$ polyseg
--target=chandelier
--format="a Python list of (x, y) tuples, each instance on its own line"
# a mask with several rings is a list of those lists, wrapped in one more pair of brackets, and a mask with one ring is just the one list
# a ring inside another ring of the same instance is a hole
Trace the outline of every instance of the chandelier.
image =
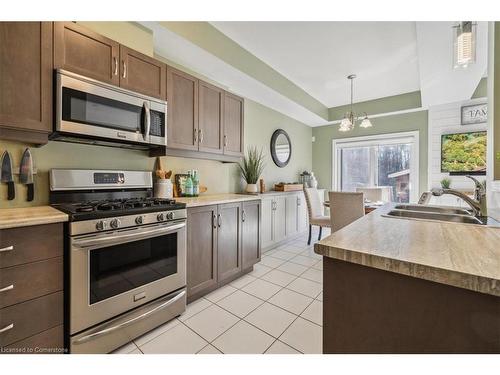
[(353, 130), (356, 122), (361, 120), (360, 127), (365, 128), (373, 127), (371, 123), (366, 112), (363, 112), (363, 116), (358, 116), (354, 113), (353, 108), (353, 82), (356, 77), (356, 74), (352, 74), (347, 77), (351, 83), (351, 92), (350, 111), (346, 112), (345, 116), (341, 121), (339, 128), (339, 131), (345, 132)]

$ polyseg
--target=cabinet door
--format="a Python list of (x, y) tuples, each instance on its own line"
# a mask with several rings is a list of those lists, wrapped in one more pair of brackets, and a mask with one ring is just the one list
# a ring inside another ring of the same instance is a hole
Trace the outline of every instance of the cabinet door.
[(273, 236), (274, 242), (279, 242), (285, 239), (287, 234), (286, 233), (286, 197), (282, 196), (276, 196), (275, 199), (275, 203), (273, 232)]
[(228, 155), (239, 156), (243, 155), (244, 150), (243, 148), (244, 120), (244, 99), (226, 92), (225, 94), (224, 107), (224, 154)]
[(150, 96), (162, 99), (166, 99), (166, 87), (167, 83), (166, 74), (166, 65), (158, 60), (121, 45), (120, 48), (120, 86), (127, 89), (132, 90)]
[(199, 150), (201, 151), (219, 154), (222, 154), (223, 150), (223, 120), (222, 122), (224, 99), (224, 92), (223, 90), (202, 81), (199, 81), (199, 116), (198, 120), (199, 136)]
[(54, 62), (56, 68), (62, 68), (101, 81), (119, 85), (119, 68), (118, 64), (119, 54), (119, 43), (98, 34), (72, 22), (54, 22), (54, 54), (55, 58)]
[(260, 237), (261, 228), (260, 224), (261, 210), (261, 202), (259, 201), (242, 202), (242, 268), (246, 269), (252, 266), (256, 263), (260, 261)]
[(286, 236), (293, 236), (297, 234), (298, 204), (298, 198), (296, 194), (290, 194), (285, 197), (286, 215)]
[[(51, 132), (52, 126), (52, 22), (0, 22), (0, 128), (0, 134), (8, 133), (8, 129), (23, 130), (47, 133)], [(21, 136), (18, 140), (32, 141), (25, 136)]]
[(272, 197), (268, 197), (261, 200), (261, 245), (262, 249), (266, 249), (273, 244), (273, 229), (272, 229), (274, 213), (274, 201)]
[(298, 195), (297, 199), (298, 207), (297, 223), (298, 232), (301, 233), (307, 230), (308, 222), (308, 218), (307, 205), (305, 199), (304, 193), (301, 191)]
[(189, 208), (187, 215), (187, 289), (188, 297), (204, 291), (211, 288), (213, 289), (217, 284), (217, 228), (216, 224), (217, 210), (217, 206), (208, 206)]
[(218, 242), (218, 282), (220, 283), (240, 272), (242, 268), (241, 263), (241, 203), (231, 203), (218, 206), (218, 214), (217, 218), (218, 230), (217, 238)]
[(167, 146), (172, 148), (188, 150), (198, 150), (198, 80), (194, 77), (167, 66), (167, 100), (168, 104), (167, 127)]
[(282, 196), (276, 196), (275, 199), (274, 222), (273, 229), (273, 238), (275, 242), (283, 241), (286, 237), (286, 197)]

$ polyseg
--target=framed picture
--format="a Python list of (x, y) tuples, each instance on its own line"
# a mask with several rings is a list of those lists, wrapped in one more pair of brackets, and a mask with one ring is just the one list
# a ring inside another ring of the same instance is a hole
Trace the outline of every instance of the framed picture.
[(463, 106), (461, 109), (461, 125), (467, 125), (483, 123), (487, 122), (487, 104), (486, 103), (482, 104)]
[(185, 181), (188, 176), (188, 174), (176, 174), (175, 177), (175, 188), (176, 196), (179, 197), (185, 196), (184, 191), (184, 185)]

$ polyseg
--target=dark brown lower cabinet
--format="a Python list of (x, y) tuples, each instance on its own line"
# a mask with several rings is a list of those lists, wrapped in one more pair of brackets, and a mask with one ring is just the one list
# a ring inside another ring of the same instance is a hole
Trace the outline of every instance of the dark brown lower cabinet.
[(242, 268), (245, 270), (251, 267), (256, 263), (260, 261), (261, 255), (260, 241), (261, 237), (261, 224), (260, 220), (261, 214), (261, 201), (250, 201), (248, 202), (243, 202), (242, 206)]
[(188, 297), (195, 299), (200, 295), (217, 287), (217, 205), (189, 208), (187, 216), (187, 289)]
[(192, 301), (231, 281), (252, 269), (254, 264), (260, 260), (260, 211), (261, 203), (261, 200), (188, 208), (187, 223), (188, 231), (187, 248), (187, 282), (188, 302)]
[(63, 328), (63, 314), (64, 310), (63, 293), (63, 224), (52, 224), (6, 229), (0, 230), (0, 261), (0, 353), (21, 354), (52, 353), (64, 353)]
[(242, 270), (241, 261), (241, 222), (242, 218), (241, 213), (242, 207), (242, 203), (228, 203), (230, 204), (219, 205), (217, 218), (218, 234), (218, 281), (221, 283), (237, 274)]

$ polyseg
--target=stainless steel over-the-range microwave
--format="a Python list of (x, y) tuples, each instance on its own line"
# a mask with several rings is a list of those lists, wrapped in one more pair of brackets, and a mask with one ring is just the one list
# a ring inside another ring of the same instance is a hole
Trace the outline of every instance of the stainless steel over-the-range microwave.
[(77, 142), (144, 149), (166, 145), (167, 103), (159, 99), (147, 96), (63, 70), (56, 70), (56, 87), (55, 130), (50, 139), (72, 141)]

